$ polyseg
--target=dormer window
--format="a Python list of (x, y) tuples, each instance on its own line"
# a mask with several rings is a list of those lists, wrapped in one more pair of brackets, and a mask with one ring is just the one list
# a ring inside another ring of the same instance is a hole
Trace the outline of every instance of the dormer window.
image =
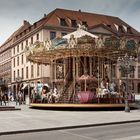
[(60, 25), (63, 26), (67, 26), (67, 24), (64, 18), (60, 18)]
[(132, 27), (127, 27), (127, 33), (132, 34), (133, 34), (131, 28)]
[(22, 37), (22, 33), (20, 33), (20, 37)]
[(109, 24), (108, 23), (107, 27), (111, 28), (111, 25)]
[(85, 25), (85, 27), (88, 27), (88, 25), (86, 21), (82, 21), (82, 25)]
[(31, 25), (29, 28), (29, 33), (31, 30)]
[(126, 33), (125, 32), (123, 28), (124, 27), (120, 25), (118, 28), (118, 32), (122, 33)]
[(66, 32), (62, 32), (61, 35), (62, 36), (68, 35), (67, 34)]
[(50, 40), (52, 40), (52, 39), (56, 38), (56, 32), (52, 31), (50, 33)]
[(71, 20), (71, 26), (73, 27), (77, 27), (77, 23), (76, 20)]
[(24, 30), (24, 34), (26, 34), (26, 30)]

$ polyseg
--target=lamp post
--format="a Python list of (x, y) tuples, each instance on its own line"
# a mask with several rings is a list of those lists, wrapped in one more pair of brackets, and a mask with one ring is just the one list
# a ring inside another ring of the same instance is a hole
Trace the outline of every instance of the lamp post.
[(125, 112), (130, 112), (130, 109), (128, 99), (128, 76), (130, 73), (135, 71), (135, 67), (136, 63), (135, 65), (136, 59), (135, 58), (131, 56), (129, 58), (128, 54), (125, 54), (125, 56), (121, 58), (119, 57), (117, 61), (118, 66), (120, 71), (125, 74), (126, 79), (126, 83), (125, 96)]

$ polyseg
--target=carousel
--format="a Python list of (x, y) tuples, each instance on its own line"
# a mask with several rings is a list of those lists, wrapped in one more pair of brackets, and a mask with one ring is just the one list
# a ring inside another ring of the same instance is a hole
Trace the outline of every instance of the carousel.
[[(117, 73), (119, 72), (117, 65), (117, 58), (125, 56), (126, 53), (132, 57), (136, 57), (138, 49), (137, 41), (131, 38), (120, 37), (112, 36), (97, 36), (86, 31), (82, 25), (74, 32), (60, 38), (59, 37), (52, 40), (48, 40), (44, 42), (37, 41), (32, 45), (26, 47), (26, 55), (29, 61), (40, 64), (49, 65), (50, 69), (50, 78), (48, 82), (49, 85), (46, 91), (42, 86), (42, 90), (44, 90), (44, 94), (40, 93), (40, 98), (35, 96), (36, 93), (34, 91), (34, 98), (31, 102), (30, 106), (35, 107), (52, 107), (65, 108), (63, 107), (73, 108), (77, 107), (84, 108), (117, 107), (124, 107), (124, 91), (120, 88), (119, 81), (120, 80)], [(134, 102), (134, 98), (130, 98), (130, 104)]]

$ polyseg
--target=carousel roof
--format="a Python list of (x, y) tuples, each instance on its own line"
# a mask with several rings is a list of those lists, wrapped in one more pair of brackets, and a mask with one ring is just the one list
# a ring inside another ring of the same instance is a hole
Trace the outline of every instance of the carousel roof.
[(56, 38), (52, 40), (48, 40), (44, 42), (40, 42), (38, 41), (30, 46), (26, 46), (26, 55), (29, 60), (36, 63), (50, 64), (53, 60), (57, 60), (58, 59), (71, 57), (90, 56), (96, 56), (109, 59), (115, 61), (117, 61), (118, 57), (123, 56), (127, 53), (128, 53), (128, 55), (136, 56), (138, 51), (139, 45), (137, 40), (132, 39), (128, 38), (123, 38), (125, 37), (120, 38), (113, 36), (109, 37), (101, 36), (98, 37), (80, 28), (76, 31), (67, 35), (62, 38)]

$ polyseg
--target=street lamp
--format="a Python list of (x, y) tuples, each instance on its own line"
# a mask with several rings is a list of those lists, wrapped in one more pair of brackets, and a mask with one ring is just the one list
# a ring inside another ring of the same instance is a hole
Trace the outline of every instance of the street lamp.
[(120, 56), (117, 61), (118, 66), (120, 71), (125, 74), (126, 80), (126, 84), (125, 99), (125, 112), (130, 112), (130, 109), (128, 101), (128, 76), (130, 73), (135, 71), (135, 67), (136, 63), (135, 65), (136, 59), (135, 58), (131, 56), (129, 57), (127, 53), (126, 53), (124, 57), (120, 58)]

